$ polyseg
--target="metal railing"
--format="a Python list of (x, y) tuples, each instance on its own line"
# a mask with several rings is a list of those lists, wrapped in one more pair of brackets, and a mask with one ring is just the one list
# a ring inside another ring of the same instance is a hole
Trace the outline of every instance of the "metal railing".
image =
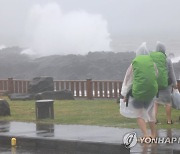
[[(64, 90), (68, 90), (72, 92), (75, 97), (79, 97), (91, 99), (94, 98), (116, 98), (120, 96), (122, 81), (112, 81), (114, 80), (109, 81), (99, 80), (94, 80), (89, 79), (85, 80), (59, 80), (54, 81), (54, 90), (57, 91)], [(0, 82), (0, 93), (6, 92), (11, 93), (28, 93), (28, 86), (30, 82), (29, 80), (22, 80), (10, 78), (6, 79), (1, 79)], [(180, 80), (178, 80), (178, 87), (180, 91)]]

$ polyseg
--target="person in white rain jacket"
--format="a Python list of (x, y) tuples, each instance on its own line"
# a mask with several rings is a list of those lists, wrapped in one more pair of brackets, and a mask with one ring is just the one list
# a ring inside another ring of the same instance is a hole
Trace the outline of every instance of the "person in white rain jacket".
[[(158, 71), (155, 64), (150, 56), (146, 46), (146, 45), (145, 41), (136, 51), (136, 56), (127, 70), (122, 86), (121, 93), (124, 99), (120, 99), (120, 114), (123, 109), (123, 106), (125, 111), (123, 115), (126, 117), (131, 118), (137, 118), (137, 122), (142, 132), (144, 137), (155, 137), (156, 135), (155, 120), (155, 108), (153, 99), (154, 99), (156, 95), (158, 90), (157, 79)], [(148, 122), (149, 126), (150, 126), (151, 134), (148, 134), (146, 123)], [(128, 101), (128, 105), (126, 106), (122, 103), (127, 103)]]

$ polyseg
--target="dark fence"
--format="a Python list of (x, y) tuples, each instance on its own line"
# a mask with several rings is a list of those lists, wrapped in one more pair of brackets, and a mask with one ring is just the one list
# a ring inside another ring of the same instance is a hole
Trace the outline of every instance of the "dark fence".
[[(79, 97), (91, 99), (94, 98), (116, 98), (120, 96), (122, 81), (106, 81), (98, 80), (100, 81), (88, 79), (86, 80), (68, 80), (54, 81), (54, 89), (55, 91), (64, 90), (69, 90), (73, 93), (75, 97)], [(30, 81), (28, 80), (22, 80), (10, 78), (6, 79), (1, 79), (0, 82), (0, 93), (6, 93), (4, 92), (11, 93), (28, 93), (28, 86)], [(178, 87), (180, 91), (180, 80), (178, 80)]]

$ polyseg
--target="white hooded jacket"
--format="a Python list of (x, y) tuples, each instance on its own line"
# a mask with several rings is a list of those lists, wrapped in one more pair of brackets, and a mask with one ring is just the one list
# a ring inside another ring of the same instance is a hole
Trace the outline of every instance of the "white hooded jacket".
[[(122, 86), (121, 90), (121, 94), (122, 96), (126, 97), (127, 93), (129, 92), (132, 87), (133, 81), (133, 70), (132, 63), (127, 70), (127, 72), (126, 72), (124, 80)], [(146, 44), (146, 42), (143, 42), (136, 51), (136, 56), (143, 55), (147, 55), (149, 54)], [(155, 65), (156, 75), (156, 76), (158, 75), (158, 71), (156, 65), (154, 64)]]

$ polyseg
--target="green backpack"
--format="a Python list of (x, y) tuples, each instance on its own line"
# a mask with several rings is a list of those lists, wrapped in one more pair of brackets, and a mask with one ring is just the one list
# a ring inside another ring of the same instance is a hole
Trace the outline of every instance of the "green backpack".
[(168, 72), (167, 68), (166, 55), (164, 53), (160, 52), (151, 52), (150, 55), (157, 67), (158, 71), (158, 78), (157, 80), (158, 84), (158, 88), (159, 90), (164, 89), (167, 87), (168, 87)]
[(140, 55), (135, 58), (132, 63), (133, 69), (133, 79), (132, 94), (135, 99), (141, 101), (147, 101), (152, 99), (157, 94), (158, 90), (157, 79), (155, 70), (154, 65), (154, 63), (152, 59), (149, 55)]

